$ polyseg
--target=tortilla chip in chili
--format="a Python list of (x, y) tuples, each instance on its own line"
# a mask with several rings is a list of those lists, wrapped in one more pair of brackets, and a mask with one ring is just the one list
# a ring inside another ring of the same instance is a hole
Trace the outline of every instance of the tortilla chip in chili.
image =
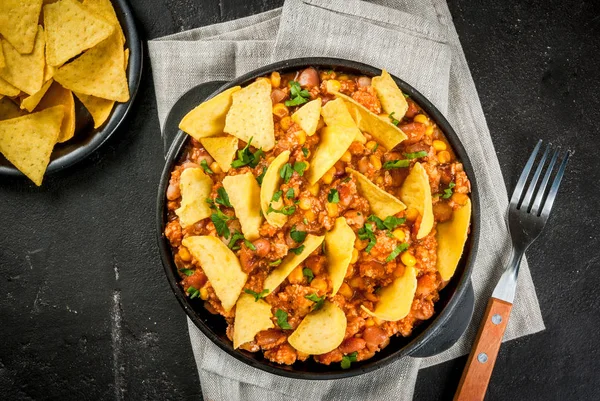
[(241, 225), (242, 233), (247, 240), (253, 241), (259, 238), (259, 228), (262, 223), (261, 209), (260, 204), (260, 188), (256, 179), (250, 171), (244, 174), (226, 176), (222, 182), (224, 187), (229, 197), (230, 202), (235, 210), (235, 214)]
[(408, 208), (413, 208), (417, 210), (421, 217), (420, 225), (417, 235), (417, 240), (427, 236), (433, 227), (434, 221), (432, 206), (432, 201), (431, 190), (429, 182), (429, 177), (423, 166), (418, 162), (413, 165), (409, 174), (405, 180), (399, 192), (400, 198)]
[(464, 247), (468, 236), (471, 213), (471, 202), (469, 199), (466, 204), (453, 212), (451, 220), (438, 224), (436, 228), (437, 230), (436, 236), (438, 245), (437, 250), (437, 268), (443, 281), (450, 280), (454, 273), (462, 255)]
[(382, 219), (392, 216), (405, 209), (406, 209), (406, 205), (397, 198), (380, 188), (366, 177), (357, 171), (347, 167), (346, 171), (356, 179), (359, 193), (366, 198), (370, 205), (371, 211), (378, 217)]
[(241, 345), (254, 340), (257, 333), (274, 327), (271, 317), (272, 317), (271, 307), (268, 303), (261, 299), (257, 300), (250, 294), (242, 293), (237, 301), (236, 306), (235, 317), (233, 329), (233, 341), (234, 349), (236, 349)]
[(231, 167), (231, 164), (235, 156), (238, 149), (238, 138), (230, 135), (225, 136), (201, 138), (200, 141), (203, 146), (224, 172), (228, 172)]
[(344, 217), (338, 217), (335, 222), (333, 229), (329, 231), (325, 234), (325, 250), (328, 266), (328, 270), (332, 285), (332, 296), (336, 295), (343, 282), (352, 258), (356, 236)]
[(281, 181), (280, 170), (289, 160), (290, 152), (291, 151), (287, 150), (279, 154), (269, 165), (263, 178), (260, 192), (261, 210), (268, 223), (275, 227), (281, 228), (287, 222), (288, 218), (285, 214), (269, 211), (269, 205), (272, 209), (279, 210), (283, 207), (282, 197), (278, 200), (273, 200), (273, 196), (279, 189)]
[(381, 76), (372, 77), (372, 86), (375, 91), (385, 113), (389, 115), (393, 113), (392, 117), (397, 120), (402, 120), (408, 109), (408, 104), (404, 95), (388, 72), (386, 70), (382, 70)]
[(201, 168), (187, 168), (181, 173), (180, 180), (181, 203), (179, 208), (174, 211), (179, 218), (181, 226), (185, 228), (205, 218), (209, 217), (212, 213), (209, 204), (205, 201), (210, 197), (213, 183), (211, 179), (205, 174)]
[(291, 117), (292, 121), (296, 123), (305, 131), (308, 136), (312, 136), (316, 131), (319, 121), (321, 113), (321, 107), (322, 101), (320, 97), (316, 99), (311, 101), (300, 107)]
[(404, 273), (401, 277), (395, 278), (391, 284), (381, 289), (378, 295), (379, 299), (372, 312), (362, 304), (361, 308), (370, 315), (386, 321), (397, 321), (407, 316), (411, 309), (415, 292), (417, 287), (417, 272), (415, 268), (411, 266), (406, 266)]
[(288, 343), (297, 350), (306, 354), (317, 355), (322, 355), (335, 349), (343, 342), (346, 331), (347, 321), (344, 311), (332, 302), (326, 301), (320, 309), (310, 312), (302, 321), (296, 329), (288, 338)]

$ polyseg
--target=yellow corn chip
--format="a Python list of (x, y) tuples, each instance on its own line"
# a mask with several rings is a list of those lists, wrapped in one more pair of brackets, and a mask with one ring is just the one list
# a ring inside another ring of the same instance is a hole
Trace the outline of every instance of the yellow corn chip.
[(84, 51), (97, 45), (113, 33), (114, 27), (104, 19), (89, 11), (76, 0), (61, 0), (55, 3), (44, 5), (44, 24), (46, 31), (47, 42), (46, 55), (48, 64), (55, 66), (61, 65)]
[(389, 285), (381, 289), (379, 293), (379, 300), (376, 305), (374, 311), (371, 311), (361, 304), (361, 308), (370, 315), (386, 321), (397, 321), (407, 316), (411, 309), (415, 292), (417, 287), (416, 269), (410, 266), (406, 266), (403, 276), (397, 278)]
[(469, 199), (466, 204), (453, 212), (452, 220), (437, 224), (437, 234), (436, 234), (438, 246), (437, 251), (437, 269), (441, 276), (442, 280), (447, 281), (452, 277), (460, 260), (468, 235), (471, 213), (471, 203)]
[(418, 240), (428, 235), (432, 228), (434, 223), (434, 218), (432, 208), (432, 200), (428, 174), (421, 164), (417, 161), (414, 165), (402, 186), (399, 194), (402, 201), (410, 208), (416, 209), (419, 213), (421, 217), (420, 226), (417, 235)]
[(21, 110), (14, 102), (7, 98), (0, 95), (0, 121), (14, 118), (19, 117), (27, 113)]
[(309, 233), (302, 245), (305, 246), (299, 254), (289, 253), (278, 267), (270, 273), (264, 281), (263, 288), (272, 292), (287, 278), (289, 274), (313, 252), (321, 245), (324, 239), (324, 236), (316, 236)]
[(39, 17), (42, 5), (42, 0), (0, 0), (0, 33), (20, 54), (27, 54), (32, 52), (36, 38)]
[(385, 191), (372, 182), (366, 177), (357, 171), (347, 167), (346, 171), (353, 176), (354, 176), (357, 181), (359, 192), (366, 198), (370, 205), (371, 211), (378, 217), (382, 219), (392, 216), (405, 209), (406, 209), (406, 205), (398, 199), (389, 193)]
[(73, 138), (75, 131), (75, 107), (73, 95), (71, 91), (62, 87), (59, 83), (54, 82), (40, 102), (37, 108), (41, 110), (63, 104), (65, 112), (64, 118), (61, 127), (61, 132), (57, 141), (61, 143)]
[(114, 26), (121, 39), (124, 44), (125, 42), (125, 37), (121, 28), (120, 24), (110, 0), (84, 0), (82, 3), (83, 6), (90, 11), (101, 17)]
[(129, 49), (128, 48), (124, 50), (124, 69), (127, 70), (128, 66), (129, 57), (130, 53)]
[(53, 78), (54, 74), (56, 70), (56, 67), (51, 66), (46, 63), (45, 65), (44, 72), (44, 76), (43, 81), (46, 82)]
[(261, 202), (261, 209), (268, 223), (276, 227), (283, 227), (289, 217), (281, 213), (268, 212), (270, 204), (274, 210), (280, 210), (283, 206), (283, 200), (272, 201), (273, 196), (279, 189), (281, 178), (279, 172), (282, 166), (288, 162), (290, 154), (290, 151), (286, 150), (279, 154), (270, 164), (266, 171), (262, 181), (260, 196)]
[(45, 171), (49, 162), (51, 153), (59, 135), (64, 112), (63, 106), (58, 106), (43, 111), (8, 120), (0, 121), (0, 151), (9, 161), (38, 186), (41, 185)]
[(242, 293), (237, 301), (236, 306), (234, 325), (233, 340), (234, 349), (236, 349), (241, 345), (254, 340), (257, 333), (274, 327), (271, 317), (272, 317), (271, 307), (268, 303), (261, 299), (257, 300), (250, 294)]
[(4, 69), (0, 70), (0, 76), (14, 86), (32, 96), (41, 89), (43, 83), (45, 62), (44, 59), (44, 32), (42, 27), (38, 25), (38, 32), (33, 51), (29, 54), (20, 54), (7, 40), (2, 40), (2, 44), (6, 65)]
[(54, 79), (64, 87), (74, 92), (81, 93), (119, 102), (127, 102), (129, 98), (129, 89), (124, 67), (124, 54), (121, 41), (117, 35), (113, 35), (68, 64), (61, 67), (55, 72)]
[(227, 172), (230, 168), (235, 155), (238, 149), (238, 138), (228, 135), (229, 136), (200, 138), (200, 142), (208, 152), (219, 165), (224, 172)]
[(311, 160), (307, 178), (313, 186), (339, 160), (353, 142), (356, 137), (355, 131), (347, 127), (331, 126), (327, 126), (321, 129), (321, 140)]
[(5, 60), (1, 44), (0, 46), (0, 69), (4, 68), (6, 64), (5, 65)]
[(265, 151), (271, 150), (275, 146), (274, 125), (272, 113), (271, 86), (268, 80), (259, 80), (232, 94), (232, 104), (226, 116), (224, 131), (237, 137), (248, 143), (252, 137), (252, 145)]
[(104, 123), (109, 117), (115, 103), (114, 101), (74, 92), (74, 93), (91, 115), (94, 121), (94, 128), (97, 128), (104, 124)]
[[(12, 97), (18, 96), (20, 94), (20, 90), (9, 83), (0, 77), (0, 94)], [(1, 43), (0, 46), (1, 48)]]
[(222, 305), (226, 312), (230, 311), (235, 304), (247, 280), (247, 274), (243, 272), (239, 261), (235, 254), (218, 238), (213, 236), (191, 236), (183, 239), (182, 244), (189, 250), (192, 255), (200, 264)]
[(202, 103), (189, 112), (181, 121), (179, 125), (180, 129), (198, 140), (202, 138), (222, 134), (224, 131), (226, 115), (232, 104), (232, 94), (240, 90), (242, 87), (236, 86), (225, 91)]
[(347, 324), (346, 316), (342, 309), (333, 303), (326, 300), (321, 308), (308, 314), (292, 334), (288, 338), (288, 343), (297, 350), (307, 354), (316, 355), (324, 354), (337, 348), (344, 340)]
[(379, 143), (389, 150), (393, 149), (394, 147), (407, 138), (406, 134), (391, 122), (381, 118), (350, 97), (340, 93), (335, 93), (335, 96), (344, 100), (352, 117), (361, 131), (371, 134), (375, 139)]
[(320, 97), (305, 104), (292, 115), (291, 119), (295, 122), (305, 131), (308, 136), (312, 136), (316, 131), (319, 122), (321, 111), (321, 107), (322, 101)]
[(240, 222), (243, 235), (247, 240), (252, 241), (259, 238), (259, 228), (262, 222), (260, 202), (260, 188), (256, 179), (250, 171), (246, 173), (232, 176), (226, 176), (223, 180), (223, 186), (229, 196), (230, 201)]
[(21, 109), (25, 109), (31, 112), (35, 109), (46, 93), (53, 81), (49, 79), (42, 87), (38, 92), (33, 95), (27, 97), (22, 100), (20, 107)]
[(328, 270), (332, 285), (332, 296), (336, 295), (344, 280), (347, 270), (352, 258), (356, 236), (353, 230), (347, 223), (345, 217), (338, 217), (335, 222), (334, 228), (326, 233), (325, 238), (325, 250), (328, 266)]
[(335, 101), (331, 101), (326, 104), (326, 106), (321, 109), (321, 114), (326, 125), (329, 126), (343, 127), (352, 130), (356, 132), (355, 140), (365, 144), (366, 139), (359, 129), (348, 109), (343, 101), (336, 99)]
[(375, 91), (384, 111), (389, 115), (393, 113), (393, 117), (397, 120), (401, 120), (408, 109), (408, 104), (404, 95), (388, 72), (386, 70), (382, 70), (381, 76), (372, 77), (372, 86)]
[(201, 168), (187, 168), (181, 173), (180, 180), (180, 190), (182, 199), (180, 207), (174, 211), (179, 217), (181, 226), (185, 228), (201, 220), (210, 216), (212, 212), (206, 200), (210, 196), (213, 182), (203, 171)]

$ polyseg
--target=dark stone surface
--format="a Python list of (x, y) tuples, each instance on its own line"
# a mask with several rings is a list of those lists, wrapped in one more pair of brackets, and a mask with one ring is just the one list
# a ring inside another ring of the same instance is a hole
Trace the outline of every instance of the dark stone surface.
[[(97, 153), (76, 167), (46, 179), (41, 190), (22, 180), (0, 180), (0, 221), (4, 232), (0, 240), (0, 399), (199, 399), (201, 393), (187, 334), (185, 316), (171, 292), (162, 271), (155, 243), (154, 222), (155, 193), (163, 160), (151, 75), (148, 67), (129, 120)], [(450, 0), (450, 8), (476, 83), (509, 191), (513, 188), (521, 168), (538, 137), (572, 149), (574, 153), (553, 214), (544, 233), (528, 255), (547, 330), (539, 334), (509, 342), (502, 347), (488, 393), (488, 400), (597, 400), (600, 305), (597, 287), (600, 276), (598, 228), (600, 168), (596, 122), (599, 118), (600, 3), (593, 1), (477, 2)], [(248, 1), (132, 0), (142, 37), (149, 38), (256, 13), (282, 4), (282, 0)], [(451, 399), (466, 359), (461, 358), (420, 372), (415, 394), (417, 400)]]

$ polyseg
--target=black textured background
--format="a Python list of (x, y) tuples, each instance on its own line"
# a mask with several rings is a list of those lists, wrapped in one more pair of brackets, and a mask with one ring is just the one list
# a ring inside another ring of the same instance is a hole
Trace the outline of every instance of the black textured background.
[[(166, 282), (156, 249), (154, 227), (154, 199), (163, 159), (151, 74), (147, 67), (136, 102), (128, 121), (96, 154), (69, 170), (47, 178), (41, 190), (25, 180), (0, 180), (0, 399), (116, 399), (200, 399), (201, 392), (187, 334), (185, 317)], [(533, 1), (521, 2), (448, 0), (480, 96), (507, 185), (511, 192), (524, 161), (538, 137), (571, 148), (574, 152), (554, 212), (545, 231), (528, 255), (547, 331), (503, 344), (488, 393), (487, 400), (598, 400), (600, 323), (600, 305), (597, 287), (600, 277), (598, 228), (600, 144), (597, 122), (600, 116), (600, 1)], [(176, 0), (131, 0), (143, 38), (151, 38), (259, 12), (281, 5), (283, 0), (234, 0), (208, 1)], [(466, 359), (461, 358), (420, 372), (415, 393), (416, 400), (451, 399)]]

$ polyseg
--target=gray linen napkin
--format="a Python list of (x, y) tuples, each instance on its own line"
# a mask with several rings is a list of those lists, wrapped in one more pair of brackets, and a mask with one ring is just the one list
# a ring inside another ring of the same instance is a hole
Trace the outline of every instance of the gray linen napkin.
[[(439, 355), (425, 359), (405, 358), (379, 370), (356, 378), (317, 382), (282, 378), (248, 367), (217, 348), (188, 320), (189, 331), (205, 400), (389, 400), (411, 400), (419, 368), (434, 365), (468, 353), (490, 294), (510, 256), (510, 241), (504, 216), (508, 202), (498, 162), (473, 81), (448, 9), (444, 0), (377, 0), (368, 2), (356, 0), (287, 0), (283, 8), (237, 20), (184, 32), (150, 41), (149, 46), (157, 99), (159, 118), (162, 125), (170, 108), (181, 95), (197, 84), (213, 80), (227, 80), (273, 61), (304, 56), (330, 56), (351, 59), (383, 68), (407, 81), (425, 95), (445, 114), (465, 145), (475, 169), (481, 198), (482, 216), (480, 248), (472, 278), (476, 301), (473, 322), (461, 340), (449, 350)], [(508, 340), (543, 330), (544, 326), (528, 265), (525, 259), (522, 264), (515, 304), (504, 339)]]

